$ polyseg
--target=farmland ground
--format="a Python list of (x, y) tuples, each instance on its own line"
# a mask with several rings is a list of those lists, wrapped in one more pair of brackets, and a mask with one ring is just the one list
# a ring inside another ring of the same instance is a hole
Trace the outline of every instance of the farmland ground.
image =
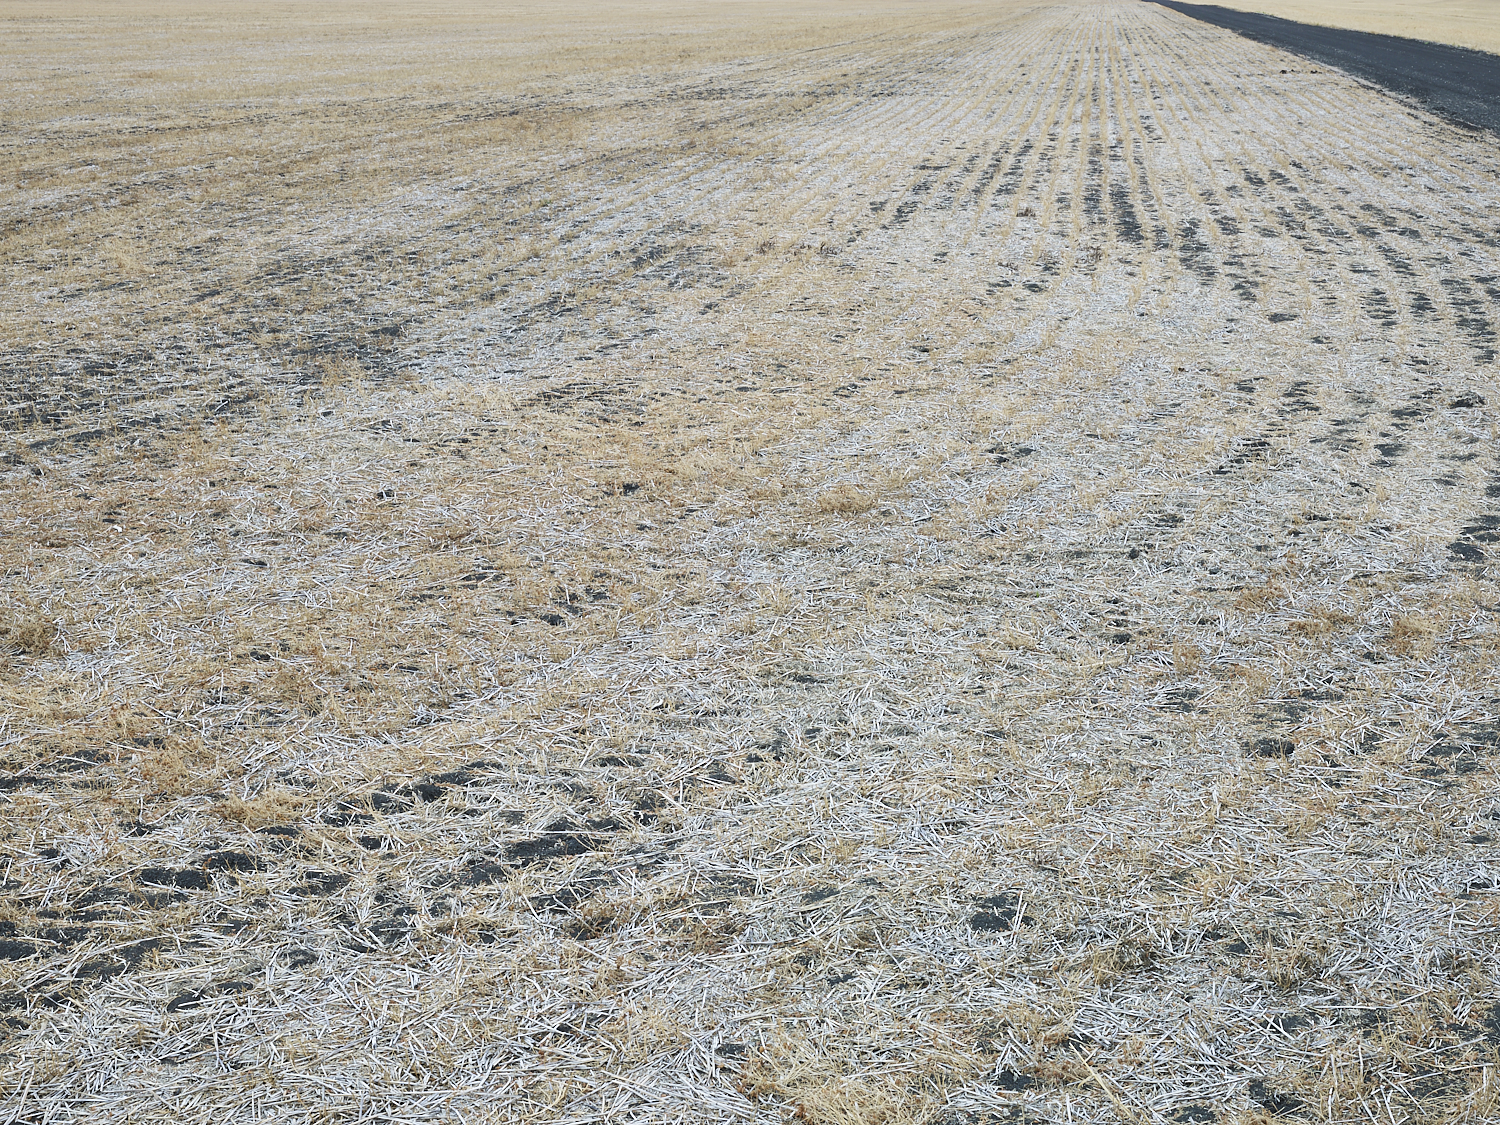
[(1155, 3), (1034, 6), (748, 6), (463, 10), (4, 7), (1, 589), (0, 1119), (27, 1121), (732, 1121), (895, 1122), (1492, 1121), (1498, 1119), (1500, 468), (1494, 379), (1500, 299), (1500, 144)]
[(1489, 0), (1294, 0), (1237, 0), (1231, 7), (1239, 11), (1259, 13), (1303, 23), (1464, 47), (1500, 55), (1500, 23)]

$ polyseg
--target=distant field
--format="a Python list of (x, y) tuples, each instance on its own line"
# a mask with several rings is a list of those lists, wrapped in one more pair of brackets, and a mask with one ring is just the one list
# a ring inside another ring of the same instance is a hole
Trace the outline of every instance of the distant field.
[(1224, 6), (1308, 23), (1455, 45), (1500, 54), (1500, 4), (1493, 0), (1234, 0)]
[(1231, 1122), (1492, 1123), (1500, 1119), (1500, 226), (1500, 146), (1312, 64), (1149, 3), (800, 4), (0, 6), (0, 1122), (807, 1122), (825, 1125)]

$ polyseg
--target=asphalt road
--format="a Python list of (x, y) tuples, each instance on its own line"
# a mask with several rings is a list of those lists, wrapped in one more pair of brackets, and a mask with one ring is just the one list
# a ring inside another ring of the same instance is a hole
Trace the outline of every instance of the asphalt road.
[(1195, 19), (1230, 29), (1245, 36), (1340, 69), (1379, 86), (1420, 101), (1434, 111), (1459, 123), (1500, 133), (1500, 56), (1465, 48), (1384, 35), (1317, 26), (1217, 6), (1183, 3), (1173, 0), (1153, 1)]

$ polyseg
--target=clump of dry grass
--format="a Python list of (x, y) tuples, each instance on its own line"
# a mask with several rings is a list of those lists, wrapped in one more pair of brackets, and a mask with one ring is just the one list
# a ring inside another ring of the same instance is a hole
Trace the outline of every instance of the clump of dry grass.
[(866, 513), (878, 507), (879, 502), (867, 493), (850, 484), (838, 484), (819, 495), (815, 502), (815, 510), (820, 513), (827, 514), (854, 515)]
[(0, 616), (0, 647), (7, 647), (20, 652), (37, 655), (49, 652), (58, 636), (58, 628), (55, 622), (28, 613)]

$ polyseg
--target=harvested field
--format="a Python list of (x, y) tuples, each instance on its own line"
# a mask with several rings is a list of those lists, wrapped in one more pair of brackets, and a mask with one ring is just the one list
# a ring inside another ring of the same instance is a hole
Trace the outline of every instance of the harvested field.
[(0, 439), (0, 1121), (1081, 1123), (1500, 1121), (1500, 692), (1499, 143), (1156, 3), (746, 5), (508, 8), (5, 6), (2, 25)]

